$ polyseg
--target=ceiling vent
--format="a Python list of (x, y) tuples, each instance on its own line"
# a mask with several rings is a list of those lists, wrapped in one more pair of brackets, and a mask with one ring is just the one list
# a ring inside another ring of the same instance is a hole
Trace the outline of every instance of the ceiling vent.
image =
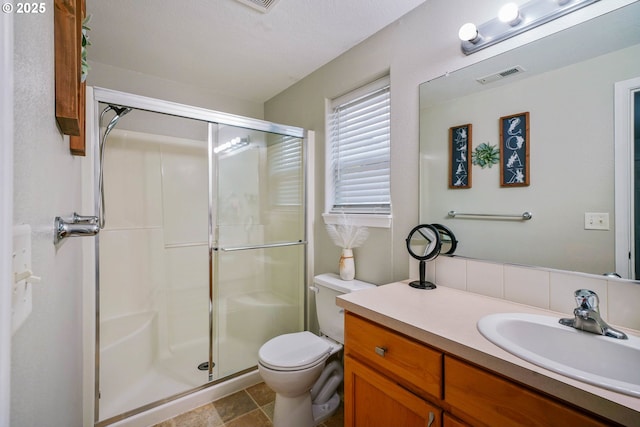
[(496, 73), (483, 77), (475, 79), (482, 84), (486, 84), (494, 82), (505, 78), (511, 76), (524, 72), (525, 70), (523, 67), (518, 65)]
[(268, 13), (279, 0), (237, 0), (238, 2), (248, 6), (263, 13)]

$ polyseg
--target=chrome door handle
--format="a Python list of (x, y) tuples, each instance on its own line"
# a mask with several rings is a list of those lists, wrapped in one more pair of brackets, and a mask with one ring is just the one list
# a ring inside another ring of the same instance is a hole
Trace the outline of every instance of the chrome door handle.
[(377, 346), (375, 348), (375, 353), (382, 357), (386, 357), (385, 356), (387, 350), (385, 347), (381, 347)]
[(213, 247), (213, 250), (216, 251), (221, 250), (219, 251), (227, 252), (247, 250), (260, 249), (277, 248), (282, 247), (300, 245), (307, 245), (307, 241), (299, 240), (298, 241), (286, 242), (281, 243), (263, 244), (247, 246), (239, 246), (223, 248), (219, 247)]
[(429, 417), (427, 427), (431, 427), (435, 419), (435, 414), (433, 412), (429, 412)]

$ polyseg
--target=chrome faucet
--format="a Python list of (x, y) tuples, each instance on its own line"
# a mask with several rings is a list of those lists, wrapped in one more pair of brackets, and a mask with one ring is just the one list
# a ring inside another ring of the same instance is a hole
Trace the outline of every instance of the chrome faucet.
[(577, 329), (601, 335), (608, 336), (619, 339), (628, 339), (626, 334), (611, 327), (601, 318), (599, 311), (599, 299), (596, 293), (590, 290), (584, 289), (577, 289), (574, 294), (576, 300), (577, 306), (574, 310), (574, 318), (563, 318), (558, 321), (563, 325), (573, 327)]
[(97, 217), (93, 216), (81, 216), (74, 212), (72, 219), (66, 220), (60, 217), (56, 217), (54, 221), (54, 244), (58, 245), (63, 238), (74, 236), (95, 236), (100, 230)]

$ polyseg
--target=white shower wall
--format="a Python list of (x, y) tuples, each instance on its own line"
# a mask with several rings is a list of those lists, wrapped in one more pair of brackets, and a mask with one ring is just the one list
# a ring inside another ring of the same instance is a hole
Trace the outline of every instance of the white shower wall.
[(157, 312), (161, 351), (205, 338), (208, 330), (208, 307), (207, 194), (207, 154), (206, 141), (192, 141), (116, 129), (110, 134), (105, 157), (105, 192), (106, 226), (100, 235), (100, 300), (102, 321), (143, 312)]
[(154, 401), (197, 387), (207, 381), (207, 373), (196, 369), (198, 364), (208, 359), (208, 298), (207, 141), (197, 141), (114, 129), (108, 137), (104, 163), (105, 213), (106, 225), (99, 235), (100, 361), (100, 419), (105, 419)]

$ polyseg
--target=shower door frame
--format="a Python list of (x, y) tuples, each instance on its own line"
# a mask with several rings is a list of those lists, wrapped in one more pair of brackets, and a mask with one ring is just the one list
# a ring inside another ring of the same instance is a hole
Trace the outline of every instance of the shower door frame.
[[(313, 170), (314, 132), (299, 128), (178, 103), (97, 87), (87, 87), (86, 135), (89, 139), (87, 145), (87, 156), (93, 165), (88, 162), (83, 163), (83, 177), (87, 182), (83, 182), (83, 210), (98, 212), (98, 191), (95, 184), (100, 171), (99, 146), (100, 140), (99, 103), (130, 107), (130, 108), (207, 122), (208, 130), (209, 197), (208, 204), (209, 233), (208, 240), (209, 272), (209, 381), (192, 389), (111, 418), (110, 421), (118, 421), (140, 413), (176, 399), (210, 387), (247, 371), (255, 371), (256, 367), (213, 381), (212, 375), (213, 309), (213, 252), (218, 250), (213, 235), (216, 217), (215, 194), (211, 179), (215, 175), (213, 157), (213, 125), (226, 125), (301, 138), (304, 145), (302, 160), (303, 182), (303, 210), (304, 232), (303, 241), (298, 243), (304, 246), (304, 268), (303, 316), (304, 330), (309, 328), (309, 305), (307, 287), (313, 282), (313, 221), (309, 220), (314, 211), (313, 199), (308, 191), (314, 187)], [(92, 425), (99, 423), (99, 315), (99, 235), (94, 242), (84, 241), (83, 253), (87, 254), (83, 276), (86, 292), (83, 296), (83, 313), (84, 333), (87, 343), (84, 347), (83, 368), (83, 416), (85, 423), (90, 421)]]

